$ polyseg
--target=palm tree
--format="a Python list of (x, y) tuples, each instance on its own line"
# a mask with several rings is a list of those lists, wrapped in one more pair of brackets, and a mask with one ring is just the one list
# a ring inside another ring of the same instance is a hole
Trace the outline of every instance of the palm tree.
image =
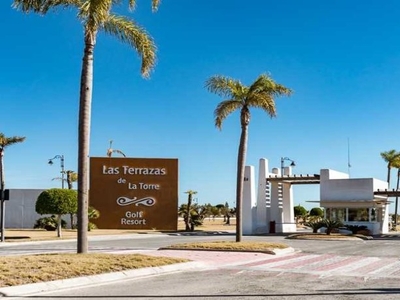
[(110, 140), (110, 145), (108, 149), (107, 150), (107, 156), (110, 157), (111, 157), (113, 153), (117, 153), (122, 155), (123, 157), (127, 157), (126, 156), (121, 150), (115, 149), (112, 148), (112, 144), (113, 140)]
[(250, 111), (250, 107), (260, 108), (266, 112), (271, 118), (276, 116), (276, 111), (274, 99), (276, 96), (291, 95), (292, 91), (284, 86), (277, 83), (268, 75), (262, 74), (249, 86), (243, 85), (240, 81), (222, 76), (214, 76), (206, 81), (206, 88), (211, 92), (223, 97), (228, 97), (218, 105), (214, 112), (215, 120), (215, 125), (218, 129), (222, 129), (222, 123), (228, 115), (237, 110), (240, 110), (240, 114), (241, 134), (238, 152), (237, 165), (236, 211), (236, 242), (240, 242), (242, 238), (242, 206), (244, 173), (247, 150), (248, 128), (251, 116)]
[(75, 172), (71, 170), (67, 170), (66, 172), (65, 170), (66, 178), (58, 177), (53, 178), (52, 180), (63, 180), (67, 183), (68, 189), (73, 189), (73, 183), (78, 181), (78, 174)]
[(4, 242), (5, 238), (4, 236), (5, 220), (5, 207), (4, 203), (5, 199), (4, 198), (5, 182), (4, 165), (3, 161), (5, 148), (14, 144), (23, 142), (25, 139), (25, 137), (15, 136), (11, 137), (7, 137), (2, 133), (0, 133), (0, 190), (1, 212), (1, 222), (0, 220), (1, 228), (1, 242)]
[(197, 191), (189, 190), (184, 193), (188, 194), (188, 201), (186, 209), (186, 215), (184, 216), (185, 226), (185, 231), (193, 231), (194, 227), (192, 224), (191, 215), (191, 214), (193, 195), (197, 194)]
[[(148, 77), (155, 64), (155, 56), (156, 47), (153, 40), (144, 29), (134, 21), (124, 16), (118, 15), (112, 12), (112, 7), (123, 2), (120, 0), (14, 0), (13, 6), (25, 12), (36, 12), (41, 14), (45, 14), (52, 9), (63, 8), (77, 8), (79, 21), (83, 24), (84, 34), (84, 50), (81, 74), (79, 110), (78, 143), (78, 226), (77, 253), (88, 253), (88, 247), (87, 233), (88, 223), (88, 200), (89, 182), (88, 178), (89, 168), (89, 158), (90, 128), (92, 93), (93, 79), (93, 58), (94, 49), (98, 32), (102, 31), (117, 38), (131, 47), (138, 53), (141, 58), (141, 73), (143, 77)], [(151, 0), (153, 11), (157, 10), (160, 0)], [(134, 9), (137, 0), (129, 0), (129, 8)]]
[(388, 168), (387, 176), (388, 190), (390, 186), (390, 182), (391, 168), (393, 167), (393, 163), (400, 157), (400, 153), (393, 149), (385, 152), (381, 152), (380, 154), (381, 156), (387, 164), (387, 170)]

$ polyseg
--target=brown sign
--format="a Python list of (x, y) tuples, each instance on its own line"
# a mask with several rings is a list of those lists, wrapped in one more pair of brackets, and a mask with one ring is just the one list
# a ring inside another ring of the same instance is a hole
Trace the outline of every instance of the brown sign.
[(92, 157), (90, 161), (90, 182), (89, 205), (100, 211), (100, 218), (91, 221), (101, 229), (143, 229), (166, 230), (177, 230), (178, 188), (178, 159), (164, 159)]

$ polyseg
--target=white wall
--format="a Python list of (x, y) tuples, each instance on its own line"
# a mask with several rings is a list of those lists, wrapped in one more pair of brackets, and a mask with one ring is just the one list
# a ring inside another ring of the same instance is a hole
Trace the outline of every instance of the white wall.
[(371, 178), (367, 178), (365, 179), (334, 179), (320, 182), (320, 201), (334, 201), (369, 200), (374, 200), (373, 179)]
[(34, 224), (36, 220), (43, 216), (36, 213), (35, 206), (37, 198), (42, 191), (45, 191), (42, 189), (10, 189), (10, 200), (5, 201), (5, 228), (16, 228), (33, 229)]
[(243, 197), (242, 218), (243, 234), (253, 234), (253, 221), (255, 222), (257, 220), (254, 220), (256, 203), (255, 180), (255, 171), (254, 166), (245, 166), (245, 176), (244, 174), (245, 179), (243, 189)]

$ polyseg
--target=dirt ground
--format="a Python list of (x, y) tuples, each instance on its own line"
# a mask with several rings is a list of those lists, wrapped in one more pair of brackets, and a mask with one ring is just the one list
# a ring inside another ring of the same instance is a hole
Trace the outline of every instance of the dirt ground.
[[(5, 240), (11, 242), (33, 240), (45, 240), (58, 239), (56, 231), (48, 231), (40, 229), (5, 229)], [(203, 223), (203, 226), (196, 227), (194, 231), (230, 231), (235, 230), (235, 219), (231, 219), (231, 225), (225, 225), (222, 218), (217, 218), (214, 220), (211, 218), (206, 218)], [(105, 235), (114, 235), (139, 233), (158, 233), (161, 231), (149, 230), (144, 230), (104, 229), (96, 229), (88, 232), (88, 236)], [(69, 229), (63, 229), (61, 239), (72, 239), (77, 237), (77, 231)], [(178, 231), (183, 231), (185, 227), (183, 220), (178, 220)]]

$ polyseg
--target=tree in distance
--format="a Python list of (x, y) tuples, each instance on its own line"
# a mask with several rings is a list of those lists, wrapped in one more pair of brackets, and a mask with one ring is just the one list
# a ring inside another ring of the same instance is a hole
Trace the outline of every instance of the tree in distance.
[(191, 212), (192, 207), (193, 195), (197, 194), (197, 191), (191, 190), (189, 190), (184, 193), (188, 194), (188, 200), (186, 209), (186, 213), (184, 216), (185, 227), (185, 231), (193, 231), (194, 229), (194, 225), (192, 221), (192, 217)]
[(108, 149), (107, 150), (107, 156), (110, 157), (111, 157), (113, 153), (117, 153), (123, 156), (123, 157), (127, 157), (126, 156), (122, 151), (117, 149), (113, 149), (112, 146), (113, 140), (110, 140), (110, 145)]
[(62, 215), (67, 214), (75, 214), (77, 211), (77, 204), (78, 206), (77, 197), (77, 191), (69, 189), (64, 189), (54, 188), (47, 190), (43, 191), (38, 197), (35, 207), (36, 212), (41, 215), (46, 214), (56, 215), (58, 223), (57, 228), (57, 236), (62, 238), (61, 229)]

